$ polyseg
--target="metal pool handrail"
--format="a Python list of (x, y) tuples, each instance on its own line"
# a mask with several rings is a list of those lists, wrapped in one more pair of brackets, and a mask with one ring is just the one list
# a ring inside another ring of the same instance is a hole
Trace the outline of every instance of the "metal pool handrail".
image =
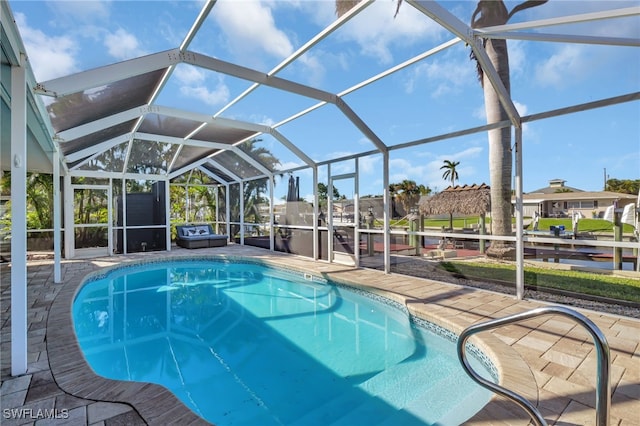
[(548, 426), (542, 415), (528, 400), (516, 393), (483, 378), (474, 371), (467, 360), (465, 349), (467, 340), (474, 334), (499, 327), (506, 324), (510, 324), (547, 314), (557, 314), (571, 318), (586, 328), (593, 338), (597, 353), (596, 415), (596, 426), (608, 426), (611, 400), (610, 377), (610, 349), (605, 336), (595, 324), (585, 316), (569, 308), (558, 306), (548, 306), (470, 326), (461, 333), (457, 342), (457, 350), (459, 359), (468, 375), (476, 382), (482, 386), (513, 401), (526, 411), (535, 423), (539, 426)]

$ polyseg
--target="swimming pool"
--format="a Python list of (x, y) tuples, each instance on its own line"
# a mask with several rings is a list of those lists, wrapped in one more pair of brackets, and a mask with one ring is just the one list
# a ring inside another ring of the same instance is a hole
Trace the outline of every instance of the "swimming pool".
[[(452, 333), (424, 321), (412, 319), (401, 305), (368, 293), (356, 291), (306, 274), (272, 268), (257, 263), (202, 259), (151, 263), (120, 268), (91, 279), (80, 288), (73, 304), (73, 321), (78, 341), (89, 364), (97, 374), (112, 379), (158, 383), (168, 388), (189, 407), (208, 421), (220, 425), (315, 425), (387, 424), (391, 425), (460, 424), (487, 403), (491, 393), (480, 388), (465, 375), (458, 363)], [(487, 361), (474, 360), (475, 368), (484, 372), (486, 377), (495, 377), (495, 372)]]

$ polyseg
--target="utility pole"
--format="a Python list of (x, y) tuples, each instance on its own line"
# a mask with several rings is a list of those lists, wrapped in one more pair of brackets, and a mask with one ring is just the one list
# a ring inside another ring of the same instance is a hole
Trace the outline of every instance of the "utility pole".
[(607, 187), (607, 177), (606, 168), (604, 168), (604, 182), (603, 191), (606, 191)]

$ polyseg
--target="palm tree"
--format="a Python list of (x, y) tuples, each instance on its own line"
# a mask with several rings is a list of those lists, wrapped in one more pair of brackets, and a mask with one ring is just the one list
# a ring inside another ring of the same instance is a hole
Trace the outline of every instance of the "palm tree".
[(402, 205), (407, 215), (410, 212), (411, 208), (415, 206), (421, 195), (428, 195), (431, 191), (431, 189), (421, 184), (419, 185), (413, 180), (404, 179), (402, 182), (389, 185), (389, 191), (394, 201), (399, 201)]
[(455, 187), (455, 181), (459, 179), (458, 173), (456, 167), (461, 163), (455, 161), (445, 160), (444, 165), (440, 167), (441, 170), (445, 170), (442, 176), (443, 180), (449, 180), (451, 183), (451, 187)]
[[(489, 160), (491, 195), (491, 212), (492, 232), (496, 235), (504, 236), (512, 234), (511, 215), (512, 217), (511, 198), (512, 155), (511, 146), (511, 127), (488, 130), (489, 150)], [(502, 0), (496, 1), (479, 1), (471, 19), (471, 28), (480, 28), (506, 24), (513, 15), (519, 11), (546, 3), (548, 0), (528, 0), (517, 5), (509, 13)], [(490, 60), (507, 92), (510, 94), (510, 78), (507, 42), (503, 39), (483, 39), (483, 45)], [(478, 77), (484, 92), (487, 123), (494, 123), (510, 119), (503, 107), (493, 86), (477, 61)], [(486, 255), (497, 257), (512, 256), (514, 249), (510, 243), (499, 241), (493, 241)], [(471, 58), (476, 59), (472, 51)]]
[[(261, 219), (258, 208), (258, 204), (265, 199), (262, 195), (268, 190), (268, 178), (245, 181), (243, 184), (243, 198), (245, 214), (245, 220), (248, 219), (255, 223), (260, 223)], [(274, 170), (280, 162), (267, 148), (258, 146), (257, 145), (262, 139), (252, 139), (237, 146), (243, 151), (270, 170)], [(239, 205), (239, 187), (237, 188), (230, 188), (230, 202), (231, 220), (239, 220), (240, 216)], [(229, 165), (230, 171), (239, 175), (243, 173), (242, 169), (243, 165), (240, 162)], [(227, 220), (226, 215), (225, 199), (222, 196), (219, 200), (220, 206), (220, 214), (223, 220)], [(233, 225), (230, 230), (232, 236), (239, 232), (239, 226)]]
[[(500, 236), (511, 235), (511, 179), (512, 171), (511, 128), (507, 128), (488, 130), (489, 148), (489, 159), (491, 194), (491, 216), (493, 233)], [(516, 5), (509, 13), (503, 0), (479, 0), (471, 19), (471, 28), (479, 28), (502, 25), (506, 24), (513, 15), (519, 11), (544, 4), (549, 0), (528, 0)], [(510, 80), (508, 52), (506, 39), (484, 39), (483, 44), (489, 58), (508, 94), (510, 94)], [(477, 64), (478, 76), (484, 90), (485, 106), (488, 123), (495, 123), (509, 119), (492, 85), (479, 64)], [(513, 249), (508, 242), (494, 241), (486, 255), (499, 257), (513, 254)], [(340, 16), (350, 9), (357, 1), (336, 0), (336, 13)], [(397, 0), (397, 10), (400, 6), (403, 0)], [(476, 59), (472, 51), (471, 58)]]

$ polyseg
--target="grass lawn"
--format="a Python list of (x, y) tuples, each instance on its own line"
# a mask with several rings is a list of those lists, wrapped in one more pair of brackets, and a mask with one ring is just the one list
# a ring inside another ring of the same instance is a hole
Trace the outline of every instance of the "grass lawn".
[[(613, 223), (600, 219), (588, 219), (587, 218), (579, 220), (579, 232), (590, 232), (596, 234), (613, 234)], [(572, 230), (572, 222), (571, 218), (541, 218), (538, 227), (539, 230), (549, 230), (550, 226), (555, 226), (564, 225), (567, 230)], [(453, 225), (455, 230), (460, 230), (465, 227), (470, 227), (474, 224), (479, 223), (479, 217), (476, 216), (463, 218), (454, 218)], [(434, 228), (449, 227), (449, 219), (424, 219), (425, 227), (430, 228)], [(408, 227), (410, 223), (405, 219), (400, 220), (395, 220), (391, 221), (392, 226), (403, 227)], [(634, 228), (627, 224), (623, 224), (623, 233), (632, 235)], [(376, 220), (376, 226), (381, 227), (384, 223), (380, 220)], [(486, 218), (486, 224), (487, 228), (489, 227), (490, 219)], [(515, 217), (511, 220), (515, 224)]]
[[(526, 266), (524, 276), (525, 285), (532, 285), (574, 292), (589, 295), (640, 303), (640, 279), (622, 277), (578, 271), (559, 270), (533, 267)], [(460, 262), (450, 261), (448, 262), (441, 262), (440, 267), (449, 272), (459, 274), (469, 279), (485, 279), (491, 281), (501, 281), (515, 283), (515, 265), (478, 262)]]

